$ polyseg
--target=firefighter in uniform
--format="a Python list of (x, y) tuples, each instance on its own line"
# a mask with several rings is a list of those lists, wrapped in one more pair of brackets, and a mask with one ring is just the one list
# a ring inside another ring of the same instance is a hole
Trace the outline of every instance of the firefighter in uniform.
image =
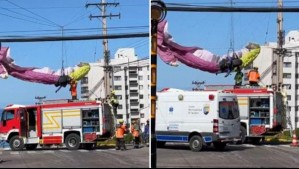
[(131, 131), (134, 138), (134, 149), (139, 148), (140, 138), (140, 129), (139, 125), (136, 121), (132, 121)]
[(72, 98), (72, 100), (77, 100), (77, 82), (74, 80), (73, 79), (70, 83), (70, 90)]
[(126, 150), (124, 138), (124, 135), (126, 131), (126, 127), (123, 123), (123, 120), (120, 120), (119, 123), (116, 128), (116, 150), (121, 150), (119, 149), (123, 150), (121, 151)]
[(254, 67), (254, 69), (249, 71), (247, 75), (247, 76), (249, 80), (250, 86), (259, 86), (258, 83), (260, 79), (260, 75), (258, 71), (258, 68), (256, 67)]
[(118, 99), (116, 97), (114, 89), (111, 93), (110, 98), (110, 102), (113, 108), (113, 111), (116, 115), (117, 113), (117, 108), (119, 104)]

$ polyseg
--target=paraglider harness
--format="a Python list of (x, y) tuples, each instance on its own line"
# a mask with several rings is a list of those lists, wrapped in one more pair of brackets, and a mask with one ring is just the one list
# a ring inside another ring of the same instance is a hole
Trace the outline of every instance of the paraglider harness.
[[(221, 72), (226, 72), (228, 73), (224, 76), (226, 77), (233, 71), (234, 71), (235, 68), (240, 67), (241, 67), (242, 63), (242, 60), (238, 58), (238, 57), (234, 50), (232, 49), (229, 49), (228, 52), (228, 54), (226, 58), (221, 60), (219, 64), (220, 72), (223, 73)], [(232, 57), (229, 56), (229, 52), (232, 50)]]

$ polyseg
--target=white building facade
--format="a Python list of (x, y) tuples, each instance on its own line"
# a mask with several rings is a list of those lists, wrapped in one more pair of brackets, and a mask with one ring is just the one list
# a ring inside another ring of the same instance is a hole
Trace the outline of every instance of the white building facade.
[[(298, 127), (298, 116), (299, 94), (299, 70), (298, 66), (299, 62), (299, 31), (290, 31), (287, 35), (285, 39), (285, 44), (283, 47), (287, 50), (287, 54), (284, 55), (283, 60), (283, 86), (286, 91), (287, 95), (288, 105), (287, 110), (290, 115), (291, 119), (292, 128)], [(276, 72), (272, 69), (275, 65), (273, 63), (274, 51), (277, 47), (277, 43), (270, 43), (261, 47), (261, 52), (257, 58), (254, 61), (252, 66), (258, 67), (261, 75), (261, 85), (265, 86), (266, 85), (273, 85), (272, 77)]]
[[(119, 105), (117, 113), (117, 119), (123, 119), (127, 123), (131, 123), (132, 120), (139, 120), (143, 131), (144, 126), (149, 118), (150, 104), (149, 105), (150, 91), (150, 82), (149, 59), (138, 59), (135, 53), (134, 48), (120, 48), (115, 54), (115, 58), (110, 60), (110, 64), (114, 70), (110, 74), (111, 79), (112, 79), (110, 88), (114, 90), (119, 102)], [(97, 63), (90, 63), (91, 69), (87, 76), (81, 80), (81, 97), (84, 99), (88, 99), (93, 100), (97, 98), (105, 98), (104, 77), (104, 60), (101, 60)]]

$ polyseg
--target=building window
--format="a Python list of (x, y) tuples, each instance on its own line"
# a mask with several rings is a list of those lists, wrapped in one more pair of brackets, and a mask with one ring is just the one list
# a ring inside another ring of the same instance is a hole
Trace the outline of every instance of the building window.
[(138, 67), (138, 71), (142, 71), (142, 67)]
[(148, 80), (150, 80), (150, 76), (148, 74)]
[(289, 100), (291, 100), (291, 95), (287, 95), (287, 100), (291, 101)]
[(291, 89), (291, 84), (284, 84), (284, 87), (289, 90)]
[(121, 76), (115, 76), (114, 79), (116, 81), (121, 81)]
[(295, 106), (295, 110), (297, 113), (298, 109), (298, 106)]
[(143, 99), (143, 95), (141, 95), (140, 94), (139, 99)]
[(122, 100), (122, 95), (116, 95), (116, 96), (118, 100)]
[(116, 87), (115, 85), (115, 90), (122, 90), (122, 86), (118, 85)]
[(140, 108), (144, 108), (144, 104), (140, 104)]
[(291, 62), (284, 62), (283, 65), (284, 68), (291, 68), (292, 66)]
[(139, 76), (138, 79), (139, 80), (143, 80), (143, 76)]
[(114, 66), (113, 68), (114, 72), (117, 72), (121, 71), (121, 66)]
[(291, 111), (291, 106), (288, 106), (288, 111)]
[(123, 119), (123, 115), (121, 114), (117, 114), (117, 119)]
[(88, 93), (88, 87), (81, 87), (81, 93)]
[(290, 79), (291, 77), (291, 73), (283, 73), (283, 78)]
[(120, 105), (118, 105), (118, 109), (123, 109), (123, 107), (120, 103)]
[(140, 117), (143, 118), (144, 118), (144, 114), (140, 114)]
[(143, 90), (143, 85), (139, 85), (139, 89), (142, 90)]
[(83, 77), (81, 80), (81, 84), (88, 84), (88, 77)]

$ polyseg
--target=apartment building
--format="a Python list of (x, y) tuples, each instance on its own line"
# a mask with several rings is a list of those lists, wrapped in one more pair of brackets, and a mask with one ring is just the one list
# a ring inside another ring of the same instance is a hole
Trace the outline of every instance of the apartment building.
[[(285, 43), (284, 48), (287, 49), (287, 53), (283, 58), (283, 86), (286, 91), (287, 95), (288, 105), (287, 110), (290, 115), (293, 128), (298, 126), (298, 116), (299, 94), (299, 70), (298, 66), (299, 62), (299, 31), (290, 31), (285, 38)], [(272, 42), (265, 45), (261, 46), (261, 52), (257, 58), (254, 61), (252, 66), (258, 67), (261, 75), (261, 85), (269, 85), (273, 84), (272, 75), (276, 73), (274, 68), (276, 64), (273, 64), (274, 56), (274, 51), (277, 46), (277, 43), (272, 43)]]
[[(114, 70), (110, 74), (111, 80), (111, 84), (110, 88), (115, 90), (115, 93), (119, 101), (119, 105), (118, 110), (117, 119), (122, 119), (126, 122), (131, 123), (132, 120), (139, 120), (142, 128), (143, 129), (146, 122), (149, 118), (149, 112), (150, 110), (149, 105), (150, 85), (149, 63), (149, 59), (144, 57), (140, 57), (138, 58), (135, 54), (134, 48), (119, 48), (115, 54), (113, 59), (110, 60), (110, 64)], [(87, 76), (81, 80), (81, 99), (90, 99), (103, 98), (105, 97), (104, 78), (104, 61), (103, 59), (96, 63), (90, 63), (91, 69)]]

